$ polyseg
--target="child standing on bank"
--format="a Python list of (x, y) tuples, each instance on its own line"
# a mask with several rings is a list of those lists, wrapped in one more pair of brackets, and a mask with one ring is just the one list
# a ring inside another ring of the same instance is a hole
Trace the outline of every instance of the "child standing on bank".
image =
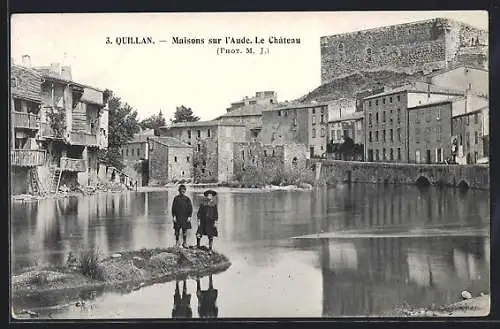
[(187, 230), (192, 228), (191, 223), (191, 219), (193, 210), (192, 203), (189, 197), (185, 196), (186, 190), (186, 185), (180, 185), (178, 190), (179, 194), (174, 198), (172, 206), (172, 214), (174, 223), (174, 227), (176, 242), (176, 246), (179, 246), (179, 239), (181, 229), (182, 233), (183, 242), (182, 246), (187, 249)]
[(202, 236), (207, 236), (209, 241), (209, 250), (212, 251), (213, 245), (213, 238), (218, 236), (217, 224), (218, 218), (218, 213), (216, 197), (217, 193), (212, 190), (208, 190), (204, 192), (204, 199), (203, 199), (197, 214), (198, 222), (198, 227), (196, 235), (197, 241), (197, 247), (200, 248), (200, 244)]

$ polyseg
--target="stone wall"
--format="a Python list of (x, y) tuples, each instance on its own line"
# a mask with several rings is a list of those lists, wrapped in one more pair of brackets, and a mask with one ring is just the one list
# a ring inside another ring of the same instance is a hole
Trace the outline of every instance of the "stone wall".
[(248, 141), (248, 129), (244, 126), (219, 126), (218, 131), (218, 151), (217, 178), (218, 182), (226, 182), (232, 179), (234, 175), (233, 168), (233, 143), (238, 142), (243, 142)]
[(472, 27), (461, 23), (445, 19), (433, 19), (424, 21), (390, 26), (330, 36), (321, 37), (320, 41), (321, 53), (321, 78), (322, 84), (326, 83), (339, 76), (352, 74), (358, 71), (383, 70), (401, 71), (410, 73), (422, 70), (429, 72), (436, 69), (440, 69), (459, 61), (460, 55), (464, 48), (471, 48), (476, 49), (466, 61), (484, 56), (482, 49), (487, 42), (487, 32)]
[(322, 162), (320, 179), (325, 181), (330, 184), (342, 182), (377, 183), (400, 184), (415, 184), (422, 177), (432, 184), (438, 184), (448, 185), (456, 187), (463, 182), (470, 188), (483, 189), (490, 189), (489, 171), (489, 167), (480, 165), (465, 165), (413, 164), (378, 163), (326, 160)]
[(306, 168), (307, 164), (310, 159), (309, 151), (306, 145), (302, 144), (284, 144), (283, 147), (283, 166), (285, 171), (290, 170), (296, 168)]
[(164, 185), (168, 183), (168, 166), (169, 160), (168, 151), (168, 147), (162, 144), (155, 142), (150, 141), (149, 158), (149, 180), (148, 185)]
[(287, 109), (268, 111), (263, 111), (263, 125), (260, 140), (263, 144), (274, 144), (278, 145), (290, 143), (297, 143), (308, 144), (309, 130), (309, 115), (307, 109), (300, 108)]
[(218, 142), (216, 138), (206, 138), (198, 141), (195, 148), (193, 158), (193, 174), (194, 182), (199, 183), (218, 182), (218, 156)]
[(170, 161), (168, 164), (168, 178), (170, 182), (174, 181), (185, 180), (192, 180), (192, 176), (193, 156), (194, 153), (192, 148), (176, 147), (169, 147), (168, 152), (169, 152), (168, 157)]
[(29, 174), (30, 168), (26, 167), (18, 167), (12, 166), (11, 169), (11, 194), (14, 195), (23, 194), (27, 194), (31, 192), (30, 183), (30, 176)]

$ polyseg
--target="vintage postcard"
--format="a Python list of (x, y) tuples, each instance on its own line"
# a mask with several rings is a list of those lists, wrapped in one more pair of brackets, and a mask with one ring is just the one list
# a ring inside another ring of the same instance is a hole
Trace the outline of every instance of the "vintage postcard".
[(490, 231), (488, 19), (487, 11), (155, 13), (16, 14), (11, 17), (10, 105), (10, 263), (11, 317), (32, 320), (66, 319), (329, 318), (357, 317), (382, 318), (484, 317), (490, 313)]

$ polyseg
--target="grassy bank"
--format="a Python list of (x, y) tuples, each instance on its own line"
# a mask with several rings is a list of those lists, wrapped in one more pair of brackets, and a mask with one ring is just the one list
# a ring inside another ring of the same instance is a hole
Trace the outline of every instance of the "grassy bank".
[(123, 290), (124, 286), (130, 287), (130, 290), (160, 282), (164, 282), (183, 277), (197, 277), (224, 271), (230, 266), (229, 260), (223, 255), (194, 248), (159, 248), (121, 252), (100, 260), (97, 250), (85, 250), (75, 257), (69, 257), (67, 263), (62, 266), (47, 268), (33, 268), (12, 276), (11, 284), (13, 297), (20, 296), (25, 296), (41, 295), (45, 297), (51, 293), (60, 293), (66, 290), (81, 290), (104, 287)]

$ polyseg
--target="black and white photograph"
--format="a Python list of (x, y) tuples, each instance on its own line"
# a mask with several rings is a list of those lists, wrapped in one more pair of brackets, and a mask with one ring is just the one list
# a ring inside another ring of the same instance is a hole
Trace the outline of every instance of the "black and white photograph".
[(93, 13), (18, 13), (10, 17), (9, 158), (10, 317), (30, 321), (63, 320), (200, 319), (291, 318), (334, 319), (342, 318), (399, 319), (484, 318), (490, 314), (490, 251), (489, 24), (487, 11), (291, 11), (287, 12)]

